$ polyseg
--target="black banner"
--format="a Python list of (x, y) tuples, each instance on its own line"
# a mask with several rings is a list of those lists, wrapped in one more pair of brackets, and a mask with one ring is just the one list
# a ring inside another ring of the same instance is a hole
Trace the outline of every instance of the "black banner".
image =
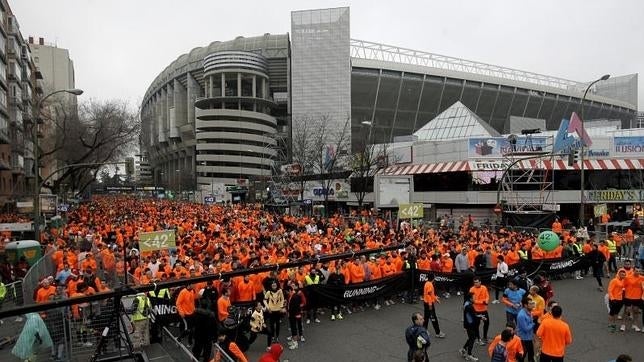
[(410, 289), (410, 279), (408, 273), (400, 273), (395, 275), (375, 280), (357, 284), (350, 284), (341, 286), (317, 285), (312, 285), (304, 288), (307, 298), (307, 304), (314, 307), (329, 306), (352, 302), (371, 300), (386, 296), (391, 296)]
[(176, 323), (182, 320), (177, 312), (174, 300), (164, 298), (148, 297), (150, 301), (152, 308), (151, 315), (152, 313), (153, 319), (152, 317), (153, 322), (162, 325), (167, 325), (171, 323)]
[[(520, 269), (525, 270), (528, 276), (531, 277), (538, 273), (543, 273), (548, 277), (554, 276), (588, 268), (590, 263), (585, 256), (570, 258), (548, 259), (524, 261), (509, 268), (509, 277), (513, 277), (519, 274)], [(472, 285), (474, 276), (480, 277), (483, 284), (488, 284), (496, 279), (496, 269), (488, 269), (483, 271), (459, 273), (451, 273), (433, 272), (435, 276), (434, 284), (442, 286), (467, 287)], [(427, 279), (427, 275), (432, 272), (425, 270), (416, 270), (416, 280), (421, 287)]]
[[(416, 278), (415, 289), (421, 289), (428, 278), (429, 270), (408, 270), (401, 273), (388, 277), (358, 284), (349, 284), (340, 286), (318, 285), (307, 286), (304, 290), (306, 294), (308, 307), (322, 307), (355, 302), (371, 300), (378, 298), (389, 297), (410, 290), (412, 286), (412, 278)], [(510, 268), (509, 276), (513, 277), (519, 274), (520, 269), (525, 270), (530, 278), (542, 272), (549, 277), (587, 268), (590, 264), (585, 256), (571, 258), (551, 259), (524, 261)], [(488, 269), (478, 272), (450, 273), (434, 272), (434, 286), (457, 288), (463, 290), (473, 285), (473, 279), (476, 275), (481, 278), (482, 282), (489, 285), (495, 280), (496, 269)], [(173, 300), (150, 297), (155, 324), (163, 325), (176, 322), (181, 320), (178, 314)]]

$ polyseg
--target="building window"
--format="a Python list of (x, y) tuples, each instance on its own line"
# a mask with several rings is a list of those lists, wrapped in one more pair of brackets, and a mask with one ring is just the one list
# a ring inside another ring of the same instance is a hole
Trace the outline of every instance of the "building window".
[(253, 95), (253, 80), (254, 76), (250, 75), (242, 74), (241, 81), (241, 89), (242, 93), (241, 96), (246, 97), (252, 97)]
[(212, 84), (212, 89), (213, 93), (210, 97), (221, 97), (222, 95), (221, 78), (224, 74), (216, 74), (216, 75), (210, 77)]
[(228, 97), (233, 97), (238, 96), (237, 87), (237, 73), (225, 73), (225, 96)]

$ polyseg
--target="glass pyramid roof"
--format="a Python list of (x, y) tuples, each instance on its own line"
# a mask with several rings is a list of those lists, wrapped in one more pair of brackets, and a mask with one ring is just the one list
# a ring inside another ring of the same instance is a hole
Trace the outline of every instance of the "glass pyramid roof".
[(413, 134), (418, 137), (418, 141), (442, 141), (460, 139), (475, 137), (497, 137), (501, 135), (482, 119), (459, 101), (458, 101), (445, 110)]

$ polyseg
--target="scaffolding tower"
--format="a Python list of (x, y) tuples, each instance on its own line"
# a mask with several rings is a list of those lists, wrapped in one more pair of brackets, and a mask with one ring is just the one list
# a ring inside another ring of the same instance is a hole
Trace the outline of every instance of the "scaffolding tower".
[(531, 134), (527, 134), (522, 145), (516, 145), (516, 137), (510, 140), (513, 148), (510, 152), (505, 153), (503, 162), (508, 167), (501, 180), (501, 192), (500, 199), (502, 207), (504, 213), (518, 213), (527, 214), (532, 213), (539, 214), (557, 212), (554, 197), (554, 177), (553, 172), (554, 154), (543, 149), (533, 146)]

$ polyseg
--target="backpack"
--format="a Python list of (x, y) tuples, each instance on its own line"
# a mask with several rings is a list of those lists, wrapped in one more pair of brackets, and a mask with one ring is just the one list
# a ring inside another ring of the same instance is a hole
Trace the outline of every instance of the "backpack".
[(505, 362), (507, 361), (508, 353), (506, 347), (500, 343), (498, 343), (495, 347), (492, 353), (491, 358), (491, 362)]

